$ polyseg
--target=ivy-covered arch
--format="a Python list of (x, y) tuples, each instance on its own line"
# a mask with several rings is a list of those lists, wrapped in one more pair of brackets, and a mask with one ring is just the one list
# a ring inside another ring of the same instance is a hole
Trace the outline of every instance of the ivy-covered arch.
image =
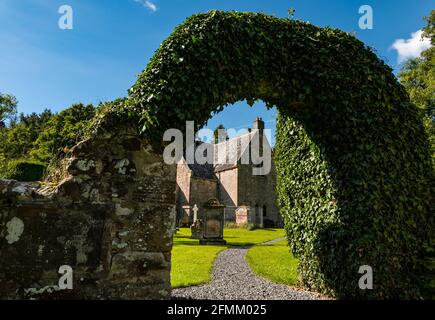
[[(225, 105), (245, 99), (251, 101), (258, 99), (265, 101), (268, 107), (276, 106), (279, 112), (277, 128), (276, 162), (278, 173), (278, 196), (291, 248), (300, 259), (300, 273), (305, 284), (315, 289), (335, 294), (339, 297), (406, 298), (419, 296), (420, 259), (425, 245), (432, 234), (433, 218), (430, 214), (432, 174), (426, 136), (418, 112), (410, 103), (407, 95), (388, 67), (365, 45), (350, 34), (332, 28), (320, 28), (304, 22), (276, 18), (262, 14), (212, 11), (190, 17), (165, 40), (130, 91), (130, 97), (123, 107), (112, 110), (110, 119), (134, 118), (139, 122), (144, 135), (158, 147), (162, 145), (162, 133), (169, 128), (183, 129), (187, 120), (195, 120), (200, 127), (216, 112), (221, 111)], [(374, 290), (361, 290), (358, 285), (359, 269), (363, 264), (373, 267)]]

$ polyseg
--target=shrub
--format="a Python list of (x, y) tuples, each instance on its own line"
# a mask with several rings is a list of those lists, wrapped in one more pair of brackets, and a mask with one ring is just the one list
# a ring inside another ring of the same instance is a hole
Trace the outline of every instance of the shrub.
[(233, 229), (242, 228), (246, 228), (246, 224), (238, 224), (234, 222), (226, 221), (224, 223), (224, 228), (229, 228)]
[(249, 231), (253, 230), (258, 229), (261, 227), (252, 223), (242, 223), (238, 224), (234, 222), (225, 221), (224, 224), (224, 228), (235, 229), (245, 229)]
[(43, 180), (44, 175), (46, 167), (46, 165), (42, 163), (34, 161), (24, 160), (12, 160), (7, 164), (6, 168), (6, 172), (4, 173), (2, 178), (28, 182), (33, 181), (39, 181)]

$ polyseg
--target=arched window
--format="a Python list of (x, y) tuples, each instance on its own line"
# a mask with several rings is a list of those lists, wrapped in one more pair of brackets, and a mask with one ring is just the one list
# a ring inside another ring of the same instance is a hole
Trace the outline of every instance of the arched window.
[(266, 212), (267, 208), (266, 205), (263, 205), (263, 217), (266, 217), (268, 215), (266, 214), (267, 210)]

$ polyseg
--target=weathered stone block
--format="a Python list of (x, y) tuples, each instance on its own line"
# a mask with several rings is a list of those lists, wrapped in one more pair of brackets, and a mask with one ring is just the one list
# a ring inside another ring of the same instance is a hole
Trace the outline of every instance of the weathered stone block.
[[(60, 182), (39, 184), (0, 180), (0, 298), (22, 299), (165, 299), (170, 297), (170, 261), (173, 235), (175, 224), (175, 167), (164, 165), (161, 155), (154, 153), (151, 147), (129, 128), (114, 135), (95, 137), (80, 143), (72, 149), (72, 159), (61, 162), (66, 166), (52, 177), (59, 177), (66, 173)], [(73, 290), (60, 290), (58, 286), (59, 275), (58, 270), (61, 265), (70, 265), (74, 273)]]

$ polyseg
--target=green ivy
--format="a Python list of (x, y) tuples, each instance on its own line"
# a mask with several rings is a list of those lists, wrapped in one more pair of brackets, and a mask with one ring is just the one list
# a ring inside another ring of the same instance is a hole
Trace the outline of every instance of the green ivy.
[[(158, 146), (162, 146), (162, 133), (169, 128), (184, 129), (186, 120), (195, 120), (199, 128), (226, 105), (245, 99), (251, 102), (261, 98), (269, 107), (276, 106), (279, 112), (277, 131), (276, 162), (278, 174), (278, 194), (289, 242), (294, 253), (300, 260), (300, 274), (306, 286), (343, 298), (420, 298), (422, 258), (425, 247), (433, 236), (433, 217), (431, 213), (433, 182), (428, 143), (419, 114), (409, 101), (408, 95), (387, 66), (370, 49), (350, 34), (331, 28), (320, 28), (305, 22), (273, 17), (263, 14), (213, 11), (190, 17), (165, 40), (131, 89), (129, 99), (118, 107), (110, 109), (108, 119), (101, 122), (115, 124), (124, 119), (139, 121), (143, 134)], [(374, 273), (374, 290), (361, 290), (358, 286), (360, 265), (371, 265)]]

